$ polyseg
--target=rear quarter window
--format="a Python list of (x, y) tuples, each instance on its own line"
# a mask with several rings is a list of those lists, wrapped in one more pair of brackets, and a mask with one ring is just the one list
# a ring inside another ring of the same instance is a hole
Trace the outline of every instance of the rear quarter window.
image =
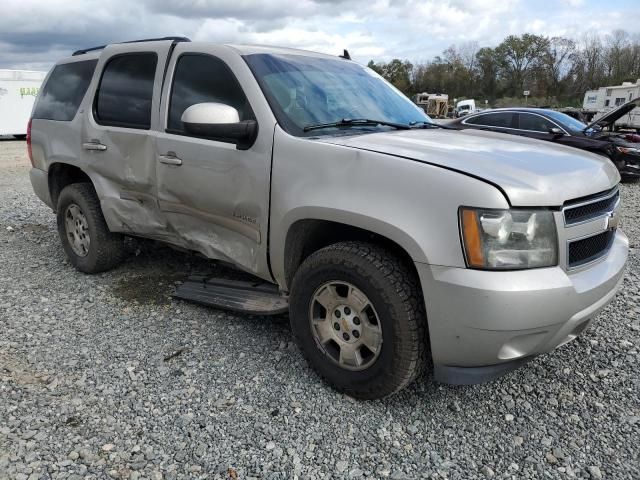
[(514, 113), (510, 112), (498, 112), (496, 113), (489, 113), (472, 117), (465, 120), (464, 123), (473, 125), (503, 128), (513, 128)]
[(71, 121), (75, 116), (89, 85), (98, 60), (88, 60), (58, 65), (54, 68), (40, 94), (32, 118), (62, 121)]
[(556, 125), (541, 116), (532, 114), (524, 113), (520, 113), (519, 118), (519, 128), (523, 130), (533, 131), (537, 132), (548, 133), (550, 129), (556, 127)]

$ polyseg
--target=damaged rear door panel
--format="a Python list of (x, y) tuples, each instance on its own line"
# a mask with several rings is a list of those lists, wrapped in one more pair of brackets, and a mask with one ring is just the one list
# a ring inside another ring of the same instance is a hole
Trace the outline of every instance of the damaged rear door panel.
[(158, 125), (161, 87), (166, 61), (170, 46), (169, 42), (151, 42), (144, 44), (124, 44), (108, 46), (99, 59), (90, 108), (85, 112), (86, 120), (83, 124), (81, 152), (89, 171), (97, 173), (93, 177), (100, 195), (103, 213), (111, 230), (166, 240), (171, 240), (166, 231), (166, 223), (159, 210), (157, 200), (154, 137), (149, 133)]

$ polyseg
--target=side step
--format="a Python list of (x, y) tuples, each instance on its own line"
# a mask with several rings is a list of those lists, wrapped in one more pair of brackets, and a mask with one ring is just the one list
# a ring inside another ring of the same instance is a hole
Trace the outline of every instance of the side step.
[(277, 286), (261, 281), (252, 282), (231, 280), (199, 276), (192, 276), (176, 288), (173, 297), (227, 310), (257, 315), (274, 315), (286, 313), (289, 307), (288, 300), (280, 294)]

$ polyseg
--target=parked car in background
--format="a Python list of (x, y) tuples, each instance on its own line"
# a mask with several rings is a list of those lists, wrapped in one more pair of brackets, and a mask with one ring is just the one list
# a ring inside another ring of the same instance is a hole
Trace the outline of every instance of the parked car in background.
[(489, 110), (474, 114), (467, 115), (448, 124), (449, 127), (459, 129), (476, 129), (493, 131), (543, 140), (577, 148), (606, 156), (615, 164), (624, 180), (640, 179), (640, 146), (637, 135), (631, 132), (613, 131), (613, 126), (618, 119), (627, 114), (640, 104), (640, 99), (635, 99), (610, 112), (596, 121), (588, 125), (564, 113), (549, 109), (529, 108), (506, 108)]
[(576, 150), (489, 132), (452, 130), (434, 124), (424, 112), (375, 72), (347, 58), (273, 47), (193, 43), (178, 37), (84, 49), (58, 62), (49, 75), (34, 109), (29, 147), (32, 186), (39, 198), (56, 212), (61, 244), (71, 264), (84, 273), (95, 273), (111, 269), (124, 259), (124, 234), (148, 237), (234, 265), (257, 278), (244, 284), (223, 279), (184, 282), (182, 298), (252, 313), (289, 313), (294, 338), (311, 365), (335, 388), (359, 398), (379, 398), (399, 391), (433, 364), (435, 380), (456, 384), (475, 383), (492, 379), (579, 336), (613, 298), (622, 281), (629, 241), (619, 227), (619, 173), (608, 160)]

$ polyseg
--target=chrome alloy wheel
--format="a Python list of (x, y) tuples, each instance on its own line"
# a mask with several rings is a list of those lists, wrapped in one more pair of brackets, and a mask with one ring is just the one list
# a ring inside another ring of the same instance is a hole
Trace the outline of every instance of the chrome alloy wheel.
[(78, 205), (72, 203), (67, 208), (65, 214), (65, 229), (69, 243), (74, 253), (82, 258), (89, 254), (90, 238), (88, 224), (86, 217)]
[(316, 290), (310, 303), (310, 315), (311, 329), (316, 343), (326, 356), (342, 368), (354, 371), (364, 370), (373, 364), (381, 352), (383, 339), (380, 320), (372, 304), (365, 294), (352, 284), (340, 281), (332, 281), (324, 284)]

